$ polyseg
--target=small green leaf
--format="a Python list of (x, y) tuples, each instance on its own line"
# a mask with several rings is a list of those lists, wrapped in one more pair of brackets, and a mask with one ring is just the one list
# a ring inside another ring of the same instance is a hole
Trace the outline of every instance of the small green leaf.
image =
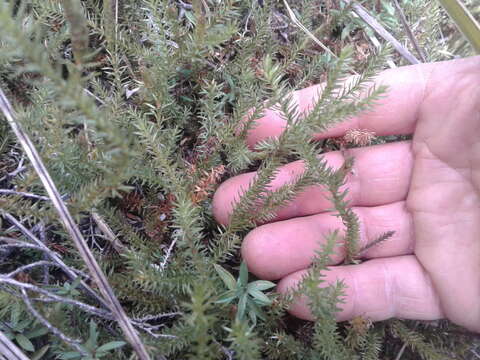
[(342, 30), (341, 35), (341, 40), (345, 40), (350, 34), (351, 28), (348, 26), (347, 26)]
[(231, 290), (222, 294), (220, 297), (215, 303), (220, 304), (224, 303), (228, 303), (237, 298), (237, 295), (235, 291)]
[(257, 323), (257, 315), (255, 310), (251, 309), (248, 311), (248, 315), (251, 321), (253, 327), (255, 327)]
[(236, 287), (236, 281), (234, 277), (226, 270), (222, 267), (220, 265), (214, 264), (215, 270), (229, 290), (234, 290)]
[(186, 11), (185, 14), (185, 16), (189, 21), (191, 23), (194, 25), (196, 25), (196, 21), (195, 16), (192, 11)]
[(254, 312), (257, 317), (263, 320), (265, 320), (265, 315), (261, 308), (256, 304), (254, 304), (256, 303), (252, 301), (250, 302), (249, 303), (249, 311)]
[(31, 324), (31, 319), (25, 319), (21, 321), (15, 326), (15, 330), (19, 332), (23, 331), (23, 330)]
[(76, 278), (75, 278), (73, 282), (72, 282), (70, 286), (70, 290), (74, 290), (75, 289), (80, 285), (81, 281), (81, 277), (79, 276)]
[(254, 299), (258, 304), (263, 305), (270, 305), (272, 302), (272, 300), (268, 298), (265, 294), (260, 291), (253, 289), (248, 292)]
[(40, 360), (46, 353), (49, 350), (50, 346), (51, 345), (46, 345), (44, 346), (33, 354), (31, 358), (31, 360)]
[(125, 345), (126, 343), (123, 341), (112, 341), (110, 342), (105, 344), (99, 347), (96, 351), (97, 353), (100, 352), (107, 352), (117, 348), (119, 348)]
[(89, 337), (86, 342), (85, 344), (86, 348), (93, 351), (97, 346), (98, 333), (97, 330), (97, 325), (92, 319), (90, 322), (89, 333)]
[(35, 351), (35, 349), (31, 341), (26, 337), (22, 334), (17, 334), (15, 337), (15, 339), (21, 348), (22, 348), (27, 351), (31, 352)]
[(264, 280), (258, 280), (248, 284), (247, 289), (247, 291), (254, 290), (263, 291), (271, 288), (276, 286), (276, 284), (272, 282)]
[(246, 264), (244, 261), (241, 263), (240, 270), (239, 281), (239, 285), (243, 287), (247, 286), (248, 280), (248, 269)]
[(66, 352), (61, 355), (60, 358), (64, 360), (76, 359), (81, 358), (81, 354), (78, 352)]
[(248, 298), (248, 294), (246, 292), (245, 294), (241, 296), (238, 305), (237, 314), (236, 318), (239, 320), (243, 320), (245, 314), (247, 303)]
[(19, 311), (17, 307), (13, 307), (15, 308), (11, 311), (10, 318), (10, 327), (15, 328), (16, 328), (17, 325), (19, 320)]
[(48, 333), (48, 329), (45, 327), (39, 327), (37, 328), (25, 333), (25, 336), (30, 339), (36, 338), (37, 337), (42, 336)]

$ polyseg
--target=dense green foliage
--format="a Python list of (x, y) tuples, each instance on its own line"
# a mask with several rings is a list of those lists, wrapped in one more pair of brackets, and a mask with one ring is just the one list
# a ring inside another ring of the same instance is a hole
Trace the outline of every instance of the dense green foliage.
[[(326, 43), (337, 56), (326, 53), (290, 22), (282, 1), (193, 0), (189, 3), (170, 0), (62, 0), (0, 1), (0, 86), (14, 105), (19, 121), (26, 129), (128, 315), (143, 325), (137, 327), (147, 349), (160, 359), (393, 359), (405, 343), (403, 359), (465, 358), (471, 339), (462, 330), (443, 321), (428, 323), (389, 321), (372, 325), (365, 319), (338, 325), (333, 318), (345, 286), (341, 283), (319, 290), (323, 272), (337, 243), (347, 244), (347, 262), (357, 261), (359, 224), (341, 191), (349, 165), (335, 171), (317, 157), (336, 144), (327, 142), (322, 147), (310, 141), (310, 135), (373, 106), (385, 88), (372, 89), (362, 99), (358, 95), (368, 81), (392, 59), (400, 66), (404, 61), (384, 47), (377, 49), (368, 42), (374, 35), (342, 2), (299, 0), (289, 2), (301, 23)], [(309, 297), (316, 323), (301, 322), (285, 314), (290, 299), (280, 298), (266, 282), (258, 282), (240, 268), (239, 249), (243, 236), (259, 222), (271, 220), (276, 211), (309, 185), (321, 184), (330, 192), (336, 213), (347, 227), (345, 239), (337, 231), (327, 235), (328, 245), (318, 255), (298, 292)], [(4, 275), (24, 265), (47, 259), (39, 249), (8, 247), (9, 241), (32, 241), (4, 216), (14, 216), (72, 268), (85, 271), (84, 263), (69, 239), (48, 199), (26, 196), (21, 193), (48, 195), (3, 118), (0, 123), (0, 187), (18, 194), (1, 194), (0, 269)], [(32, 304), (42, 316), (72, 339), (78, 339), (91, 358), (130, 359), (133, 354), (116, 323), (102, 312), (92, 312), (68, 302), (47, 301), (34, 291), (28, 291)], [(20, 288), (0, 281), (0, 329), (27, 353), (41, 359), (83, 357), (41, 324), (21, 300)], [(420, 0), (405, 0), (403, 7), (429, 60), (449, 59), (454, 55), (467, 55), (469, 50), (454, 32), (436, 3)], [(15, 280), (32, 284), (64, 298), (103, 308), (55, 266), (39, 266), (17, 273)], [(258, 168), (259, 174), (234, 209), (229, 226), (215, 224), (210, 202), (218, 184), (230, 176)], [(263, 110), (276, 105), (287, 121), (287, 129), (279, 138), (263, 141), (253, 151), (244, 144), (246, 132)], [(299, 114), (290, 91), (323, 81), (327, 87), (309, 115)], [(306, 170), (296, 181), (271, 192), (267, 187), (281, 165), (296, 159), (305, 160)], [(398, 19), (387, 1), (364, 3), (398, 39), (406, 39)], [(350, 87), (340, 90), (343, 78), (356, 72), (360, 75)], [(227, 273), (240, 278), (235, 284)], [(123, 245), (111, 246), (114, 239)]]

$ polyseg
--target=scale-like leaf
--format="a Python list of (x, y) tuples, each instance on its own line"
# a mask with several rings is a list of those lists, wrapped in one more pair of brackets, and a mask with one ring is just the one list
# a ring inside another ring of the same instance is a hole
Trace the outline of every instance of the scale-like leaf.
[(103, 352), (107, 352), (121, 347), (125, 345), (126, 343), (123, 341), (111, 341), (113, 342), (109, 342), (99, 347), (96, 351), (97, 354)]
[(258, 290), (253, 289), (248, 292), (258, 304), (263, 305), (270, 305), (272, 302), (272, 300), (268, 298), (265, 294)]
[(42, 359), (42, 357), (46, 354), (50, 347), (50, 345), (46, 345), (44, 346), (38, 350), (32, 355), (31, 360), (38, 360)]
[(238, 316), (236, 316), (238, 320), (242, 320), (244, 317), (247, 305), (248, 295), (248, 293), (246, 293), (241, 296), (238, 304), (237, 315)]
[(267, 290), (276, 286), (276, 284), (272, 282), (264, 280), (258, 280), (248, 284), (247, 289), (247, 291), (255, 290), (262, 291)]
[(220, 277), (229, 290), (234, 290), (236, 287), (236, 281), (234, 277), (226, 270), (221, 266), (214, 263), (214, 267), (217, 273)]
[(215, 303), (220, 304), (224, 303), (228, 303), (237, 298), (237, 295), (235, 291), (230, 290), (222, 294), (220, 297)]
[(37, 337), (42, 336), (48, 333), (48, 329), (45, 327), (39, 327), (35, 329), (25, 333), (25, 336), (30, 339), (36, 338)]
[(243, 287), (247, 286), (248, 280), (248, 269), (246, 263), (243, 261), (240, 267), (239, 281), (239, 285)]
[(31, 341), (26, 337), (22, 334), (17, 334), (15, 337), (15, 339), (20, 346), (21, 347), (25, 350), (31, 352), (35, 351), (35, 349)]

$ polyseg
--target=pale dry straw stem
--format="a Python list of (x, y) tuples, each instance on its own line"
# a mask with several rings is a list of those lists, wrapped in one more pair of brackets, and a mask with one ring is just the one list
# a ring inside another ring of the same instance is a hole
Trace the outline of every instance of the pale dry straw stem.
[[(44, 302), (50, 302), (54, 301), (59, 303), (63, 303), (76, 306), (88, 313), (104, 318), (108, 320), (115, 320), (113, 314), (105, 310), (101, 309), (95, 307), (81, 302), (76, 300), (60, 296), (53, 293), (38, 286), (28, 283), (18, 281), (10, 277), (10, 274), (6, 275), (0, 274), (0, 283), (9, 285), (21, 289), (32, 291), (37, 293), (43, 295), (43, 297), (39, 297), (32, 300)], [(19, 296), (15, 293), (11, 293), (13, 296)]]
[(417, 58), (396, 39), (371, 15), (368, 12), (364, 7), (359, 4), (347, 0), (347, 3), (351, 4), (353, 11), (365, 22), (384, 39), (388, 42), (408, 61), (412, 64), (419, 64), (420, 62)]
[(48, 197), (25, 192), (19, 192), (14, 190), (8, 189), (0, 189), (0, 195), (16, 195), (28, 198), (31, 198), (39, 200), (47, 201), (51, 200)]
[(114, 3), (115, 7), (115, 41), (118, 41), (118, 23), (119, 7), (118, 0), (114, 0), (115, 4)]
[(44, 250), (40, 247), (26, 242), (18, 241), (14, 241), (14, 239), (10, 239), (5, 237), (0, 237), (0, 241), (7, 241), (7, 244), (2, 244), (0, 245), (0, 249), (17, 248), (26, 248), (33, 249), (41, 251)]
[(395, 360), (400, 360), (403, 355), (403, 354), (406, 349), (407, 345), (405, 342), (402, 347), (396, 357)]
[(31, 162), (44, 186), (56, 210), (63, 225), (70, 235), (80, 255), (85, 262), (103, 296), (107, 301), (109, 307), (123, 331), (127, 340), (137, 354), (140, 360), (149, 360), (150, 357), (147, 351), (121, 305), (92, 253), (88, 247), (79, 229), (57, 190), (56, 186), (42, 161), (36, 149), (28, 136), (19, 123), (16, 121), (13, 109), (1, 88), (0, 89), (0, 108)]
[(325, 45), (312, 33), (300, 22), (293, 11), (290, 7), (286, 0), (284, 0), (284, 3), (286, 7), (289, 16), (292, 22), (299, 28), (311, 39), (318, 45), (333, 57), (336, 58), (338, 57)]
[(442, 5), (449, 15), (453, 20), (455, 24), (467, 39), (470, 43), (477, 54), (480, 54), (480, 24), (474, 17), (463, 3), (459, 0), (438, 0)]
[(104, 101), (101, 99), (96, 95), (87, 89), (85, 89), (87, 88), (83, 89), (86, 94), (92, 97), (96, 100), (102, 105), (106, 105), (105, 101)]
[(12, 278), (17, 275), (25, 271), (32, 269), (32, 268), (42, 266), (42, 267), (47, 266), (58, 266), (58, 265), (54, 263), (49, 261), (42, 260), (36, 262), (25, 265), (19, 267), (13, 271), (5, 275), (8, 277)]
[(405, 30), (408, 37), (412, 43), (419, 56), (424, 64), (426, 61), (426, 56), (423, 50), (420, 46), (411, 29), (409, 25), (405, 15), (401, 7), (398, 2), (398, 0), (393, 0), (393, 3), (396, 10), (399, 16), (399, 18)]
[[(21, 223), (15, 217), (8, 213), (2, 213), (3, 217), (6, 219), (21, 231), (26, 237), (32, 241), (39, 247), (41, 251), (45, 252), (69, 277), (73, 281), (77, 280), (78, 274), (73, 270), (61, 260), (59, 255), (50, 249), (39, 239)], [(110, 306), (92, 289), (81, 279), (80, 283), (87, 293), (98, 301), (107, 308)]]
[[(45, 289), (30, 283), (21, 282), (12, 278), (15, 274), (10, 273), (6, 275), (0, 273), (0, 284), (5, 284), (16, 288), (20, 290), (26, 290), (37, 293), (40, 295), (33, 298), (29, 298), (30, 301), (49, 303), (53, 302), (76, 306), (80, 309), (85, 312), (109, 321), (115, 321), (115, 316), (110, 312), (93, 306), (74, 299), (69, 298), (57, 295)], [(164, 324), (152, 325), (147, 322), (152, 321), (156, 321), (181, 315), (184, 313), (178, 312), (172, 312), (162, 314), (148, 315), (144, 317), (131, 319), (130, 320), (134, 326), (156, 338), (177, 338), (176, 336), (168, 334), (160, 334), (153, 332), (165, 326)], [(1, 286), (0, 289), (16, 297), (22, 297), (22, 295)]]
[(164, 259), (160, 265), (161, 271), (164, 271), (170, 256), (174, 246), (175, 246), (177, 239), (178, 238), (174, 238), (174, 239), (171, 243), (166, 252), (165, 255)]
[(98, 213), (94, 212), (92, 212), (92, 217), (95, 222), (99, 228), (103, 233), (107, 239), (118, 253), (122, 253), (125, 249), (125, 247), (114, 233), (109, 226)]
[(17, 346), (0, 331), (0, 358), (4, 358), (8, 360), (29, 360), (29, 359)]
[(21, 288), (22, 295), (22, 299), (32, 315), (44, 326), (50, 330), (53, 334), (72, 347), (83, 356), (87, 356), (89, 355), (80, 345), (80, 341), (71, 338), (66, 335), (60, 330), (54, 326), (34, 308), (27, 294), (25, 289)]
[[(380, 50), (382, 46), (381, 44), (375, 35), (376, 34), (371, 33), (367, 33), (364, 35), (366, 35), (378, 51), (379, 50)], [(386, 60), (389, 67), (393, 69), (397, 67), (396, 65), (390, 57), (389, 56)], [(358, 17), (358, 15), (354, 14), (354, 15)]]

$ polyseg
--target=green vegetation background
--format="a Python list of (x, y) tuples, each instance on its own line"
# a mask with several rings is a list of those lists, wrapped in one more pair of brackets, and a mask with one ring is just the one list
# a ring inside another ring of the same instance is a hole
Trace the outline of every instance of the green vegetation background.
[[(14, 106), (19, 121), (28, 133), (128, 316), (134, 320), (142, 341), (154, 359), (472, 359), (475, 336), (445, 321), (421, 322), (392, 320), (370, 325), (367, 319), (337, 324), (333, 316), (344, 288), (341, 283), (319, 291), (320, 275), (336, 242), (346, 242), (348, 249), (347, 261), (357, 261), (358, 222), (339, 189), (349, 168), (334, 171), (316, 157), (323, 152), (337, 148), (335, 140), (313, 145), (308, 136), (372, 106), (385, 89), (374, 89), (362, 100), (357, 94), (376, 73), (391, 64), (406, 65), (401, 59), (341, 1), (291, 0), (289, 4), (302, 24), (335, 54), (326, 52), (291, 22), (283, 1), (191, 0), (84, 0), (0, 0), (0, 86)], [(132, 359), (136, 358), (107, 309), (57, 267), (43, 263), (28, 269), (21, 266), (50, 259), (45, 251), (25, 246), (33, 242), (12, 218), (18, 221), (71, 268), (86, 272), (86, 267), (62, 225), (38, 177), (3, 117), (0, 124), (0, 209), (0, 330), (33, 359)], [(268, 221), (280, 207), (312, 183), (324, 186), (329, 192), (348, 231), (344, 239), (336, 233), (329, 234), (299, 292), (309, 296), (317, 321), (313, 323), (293, 319), (285, 310), (290, 300), (277, 297), (270, 283), (257, 281), (241, 263), (238, 250), (243, 236), (255, 226), (255, 220)], [(401, 7), (428, 62), (471, 55), (472, 51), (435, 1), (403, 0)], [(212, 219), (211, 198), (218, 184), (228, 177), (258, 168), (259, 176), (235, 209), (230, 226), (221, 227)], [(248, 109), (256, 109), (250, 120), (260, 117), (262, 110), (277, 103), (290, 126), (282, 138), (261, 143), (254, 152), (245, 146), (244, 136), (251, 123), (240, 124)], [(388, 31), (414, 52), (390, 0), (361, 2)], [(291, 90), (326, 81), (327, 89), (310, 116), (301, 116), (289, 96)], [(301, 158), (309, 165), (304, 176), (274, 192), (266, 190), (279, 165)], [(33, 285), (48, 292), (27, 291), (37, 315), (22, 300), (21, 286), (6, 282), (4, 277), (16, 271), (14, 281)], [(341, 80), (354, 73), (361, 74), (357, 82), (338, 94)], [(49, 293), (94, 307), (94, 312), (69, 301), (52, 301)], [(38, 314), (72, 341), (63, 341), (40, 320)], [(480, 14), (480, 6), (473, 0), (466, 3), (474, 14)], [(258, 214), (252, 213), (260, 199), (265, 205)], [(88, 357), (71, 347), (74, 339)]]

